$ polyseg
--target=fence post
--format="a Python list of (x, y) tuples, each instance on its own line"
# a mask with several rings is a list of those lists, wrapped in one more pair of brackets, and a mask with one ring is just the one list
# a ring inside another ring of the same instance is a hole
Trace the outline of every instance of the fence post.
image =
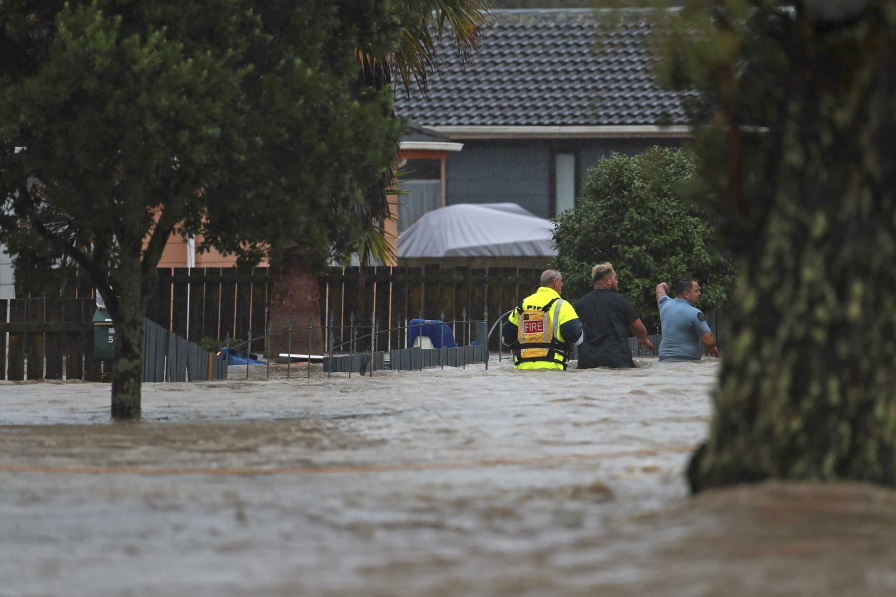
[(444, 321), (445, 315), (443, 309), (440, 314), (440, 319), (441, 325), (439, 326), (440, 332), (440, 345), (439, 352), (440, 368), (444, 371), (444, 365), (447, 360), (447, 356), (443, 360), (442, 354), (445, 349), (444, 336), (445, 323)]
[(354, 315), (353, 311), (350, 315), (350, 338), (349, 365), (348, 367), (349, 379), (351, 378), (352, 368), (352, 359), (354, 355), (356, 335), (356, 331), (354, 321)]
[(328, 351), (329, 355), (327, 377), (330, 378), (333, 366), (333, 353), (334, 343), (333, 332), (332, 327), (334, 327), (335, 321), (335, 314), (331, 312), (329, 325), (331, 329), (329, 329), (328, 334)]
[(486, 304), (484, 311), (485, 328), (486, 332), (484, 343), (484, 347), (479, 350), (484, 353), (485, 370), (488, 370), (489, 353), (488, 344), (489, 339), (488, 336), (488, 305)]
[[(469, 338), (467, 322), (466, 307), (462, 311), (462, 333), (465, 332), (467, 333), (467, 338)], [(467, 352), (466, 349), (466, 345), (461, 345), (462, 363), (462, 369), (466, 370), (465, 369), (466, 361), (466, 356)]]
[[(374, 361), (375, 353), (376, 325), (376, 281), (374, 281), (374, 289), (371, 310), (371, 335), (370, 339), (371, 351), (371, 357), (369, 369), (370, 376), (372, 377), (375, 369)], [(376, 268), (374, 268), (374, 273), (376, 273)]]
[(355, 346), (355, 340), (356, 336), (355, 331), (355, 315), (351, 311), (349, 321), (350, 325), (349, 338), (349, 354), (354, 354)]
[(230, 346), (231, 340), (230, 334), (228, 333), (225, 338), (225, 343), (226, 355), (225, 366), (229, 367), (230, 364), (231, 354)]
[(250, 328), (247, 332), (248, 338), (246, 355), (247, 353), (246, 364), (246, 379), (249, 379), (249, 370), (251, 357), (250, 356), (251, 352), (252, 336), (252, 332)]
[(288, 328), (287, 335), (288, 333), (287, 344), (287, 355), (288, 353), (287, 362), (287, 379), (290, 379), (291, 361), (291, 344), (292, 322), (291, 316), (288, 321)]
[[(267, 337), (263, 345), (267, 347), (269, 352), (272, 344), (273, 335), (272, 330), (272, 325), (269, 321), (267, 331)], [(269, 379), (269, 374), (271, 357), (270, 353), (267, 357), (266, 374), (266, 379)]]
[(370, 359), (369, 363), (368, 372), (371, 378), (373, 376), (373, 372), (375, 368), (374, 359), (375, 352), (374, 349), (374, 342), (376, 330), (375, 327), (375, 321), (376, 320), (372, 319), (371, 324), (370, 355)]
[[(379, 332), (378, 332), (374, 334), (374, 352), (376, 352), (377, 346), (376, 342), (378, 341), (376, 339)], [(376, 330), (378, 330), (382, 328), (378, 325), (378, 319), (377, 317), (374, 321), (374, 326)]]
[(503, 309), (499, 304), (499, 315), (498, 330), (499, 334), (498, 338), (499, 354), (499, 363), (501, 363), (503, 359), (503, 336), (502, 325), (500, 321), (504, 313)]
[(310, 379), (311, 369), (311, 355), (312, 349), (313, 327), (313, 315), (311, 315), (309, 319), (309, 325), (308, 348), (308, 361), (307, 378)]

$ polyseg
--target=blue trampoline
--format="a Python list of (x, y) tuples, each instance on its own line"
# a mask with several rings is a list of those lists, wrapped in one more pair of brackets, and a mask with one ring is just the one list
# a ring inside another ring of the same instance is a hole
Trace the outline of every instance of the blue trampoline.
[[(244, 365), (246, 364), (257, 365), (265, 364), (265, 362), (258, 360), (257, 354), (231, 348), (230, 351), (228, 365)], [(228, 349), (225, 347), (219, 351), (218, 356), (220, 360), (228, 360)]]
[(434, 348), (450, 348), (457, 347), (451, 328), (445, 323), (440, 320), (413, 319), (409, 321), (408, 332), (408, 345), (413, 346), (418, 336), (425, 336), (429, 338)]

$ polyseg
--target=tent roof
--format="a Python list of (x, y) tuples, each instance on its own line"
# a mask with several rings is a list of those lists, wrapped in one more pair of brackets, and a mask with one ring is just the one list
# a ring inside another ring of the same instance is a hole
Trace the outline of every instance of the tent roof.
[(552, 246), (552, 235), (553, 225), (549, 220), (537, 217), (515, 203), (496, 203), (492, 204), (457, 204), (428, 212), (400, 235), (398, 245), (398, 258), (443, 257), (509, 257), (553, 256), (557, 253)]

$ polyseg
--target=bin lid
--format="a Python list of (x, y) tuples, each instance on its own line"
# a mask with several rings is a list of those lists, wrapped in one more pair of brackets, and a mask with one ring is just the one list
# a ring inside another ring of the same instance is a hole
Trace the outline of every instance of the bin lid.
[(92, 323), (104, 323), (108, 322), (110, 324), (112, 323), (112, 319), (110, 313), (105, 309), (97, 309), (92, 319)]

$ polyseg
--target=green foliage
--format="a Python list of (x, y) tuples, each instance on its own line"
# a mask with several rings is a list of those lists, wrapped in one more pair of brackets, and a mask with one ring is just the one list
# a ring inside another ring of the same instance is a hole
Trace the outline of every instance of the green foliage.
[(386, 54), (395, 48), (389, 37), (398, 35), (381, 5), (332, 2), (256, 3), (239, 0), (188, 3), (165, 1), (146, 3), (95, 0), (87, 3), (44, 3), (44, 15), (16, 2), (0, 4), (1, 45), (10, 51), (0, 73), (0, 182), (5, 203), (2, 233), (15, 251), (35, 245), (34, 233), (55, 243), (57, 250), (89, 262), (94, 273), (115, 272), (123, 252), (141, 253), (143, 242), (150, 241), (142, 261), (150, 266), (174, 228), (202, 238), (203, 244), (250, 260), (293, 243), (322, 260), (333, 246), (353, 242), (362, 228), (346, 211), (362, 199), (357, 182), (376, 181), (391, 162), (401, 125), (392, 118), (388, 90), (353, 93), (358, 68), (355, 47)]
[(195, 343), (203, 349), (213, 354), (216, 354), (224, 345), (223, 341), (219, 340), (220, 339), (204, 336)]
[(659, 324), (654, 291), (656, 285), (664, 281), (670, 284), (675, 277), (694, 277), (700, 281), (703, 292), (701, 307), (706, 311), (724, 302), (731, 289), (735, 273), (733, 263), (722, 255), (715, 240), (713, 227), (699, 206), (681, 199), (682, 190), (694, 185), (695, 159), (689, 152), (653, 147), (639, 155), (631, 157), (616, 153), (601, 159), (589, 170), (586, 183), (575, 208), (558, 215), (553, 239), (558, 253), (552, 265), (564, 274), (564, 295), (574, 300), (592, 290), (591, 269), (596, 263), (612, 262), (620, 281), (620, 289), (633, 303), (650, 330)]
[[(211, 246), (248, 264), (292, 246), (315, 264), (356, 244), (368, 223), (354, 216), (354, 208), (364, 202), (363, 188), (375, 184), (392, 163), (403, 124), (392, 116), (390, 89), (359, 84), (359, 52), (378, 57), (392, 56), (398, 46), (401, 12), (390, 0), (308, 0), (300, 2), (257, 2), (249, 0), (152, 1), (101, 0), (0, 3), (0, 238), (21, 265), (66, 261), (76, 263), (103, 294), (119, 332), (112, 416), (139, 417), (142, 321), (159, 257), (173, 230), (196, 236), (201, 250)], [(18, 275), (41, 276), (43, 268), (18, 267)]]

